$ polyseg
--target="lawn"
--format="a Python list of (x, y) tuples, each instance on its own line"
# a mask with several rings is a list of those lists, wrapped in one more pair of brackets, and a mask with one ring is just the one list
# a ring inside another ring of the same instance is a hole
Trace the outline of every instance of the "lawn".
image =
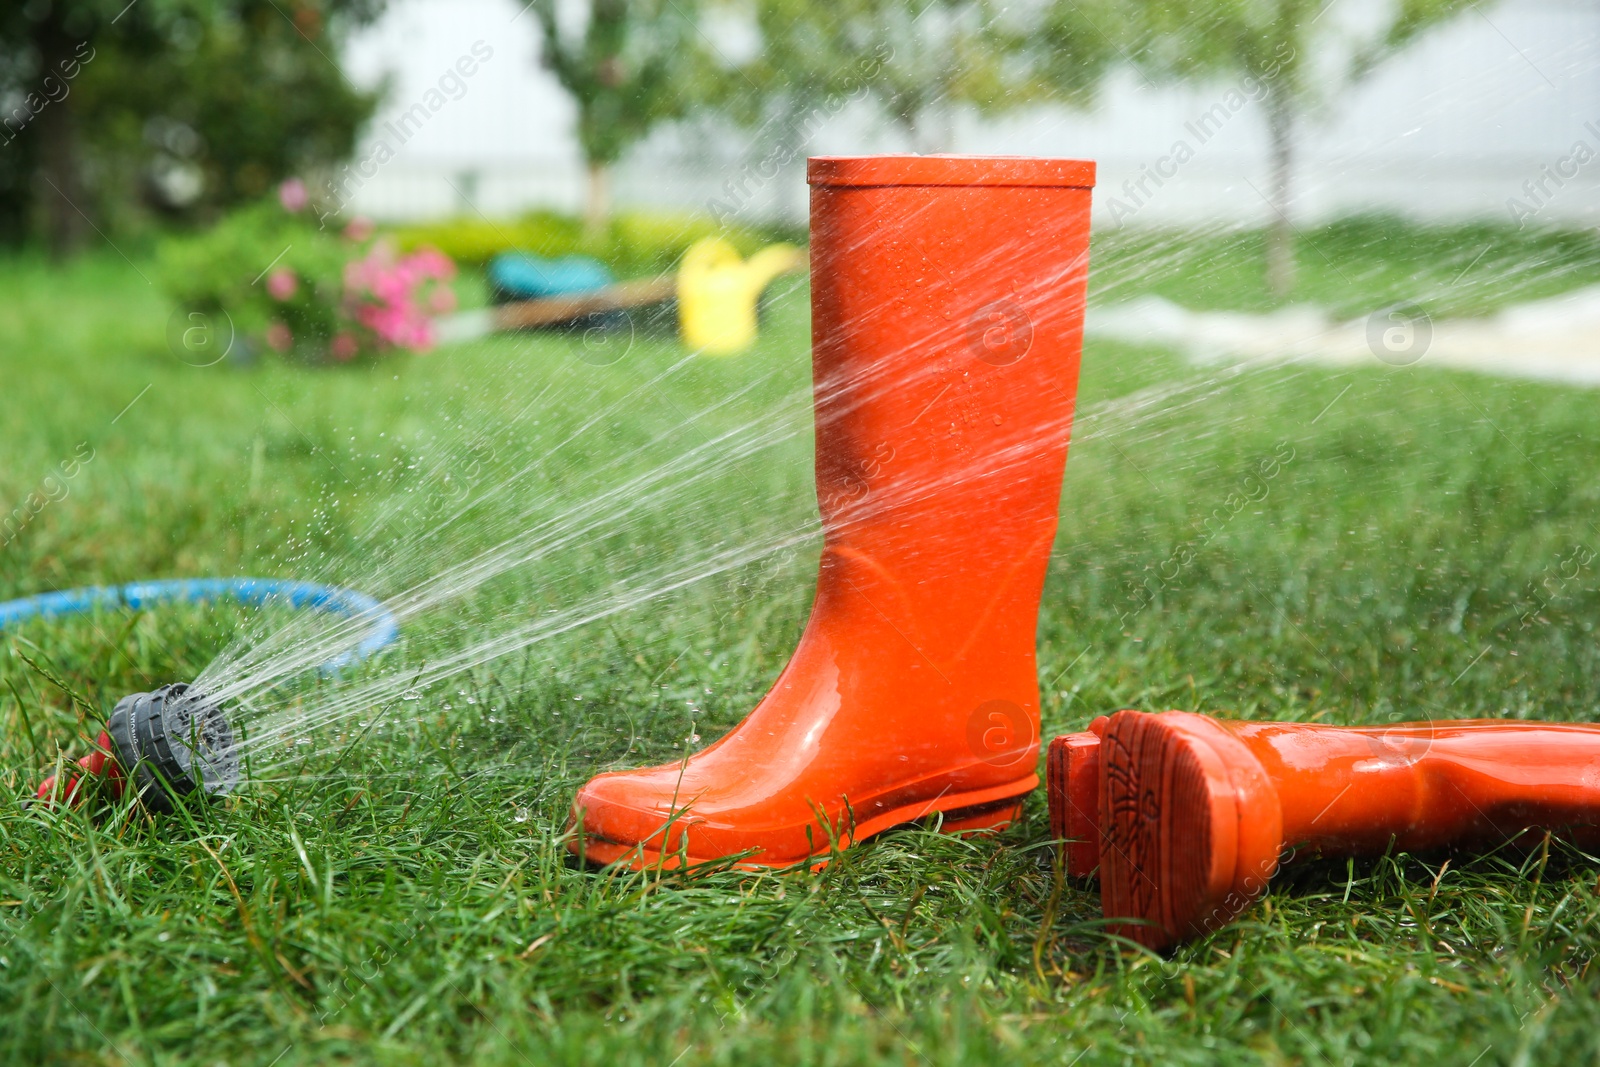
[[(804, 622), (819, 542), (811, 487), (805, 290), (778, 294), (758, 349), (734, 360), (691, 359), (658, 335), (504, 337), (365, 368), (189, 367), (167, 349), (168, 312), (132, 249), (53, 268), (25, 256), (0, 262), (0, 519), (43, 486), (53, 498), (0, 548), (0, 596), (154, 577), (254, 574), (336, 581), (390, 597), (455, 567), (388, 652), (354, 672), (252, 689), (254, 787), (224, 802), (160, 821), (26, 807), (19, 800), (62, 752), (76, 758), (118, 696), (172, 680), (249, 675), (258, 642), (315, 641), (315, 626), (280, 614), (187, 606), (37, 623), (6, 633), (0, 667), (0, 1062), (207, 1064), (662, 1063), (1526, 1063), (1600, 1057), (1600, 859), (1540, 838), (1486, 853), (1296, 861), (1241, 922), (1166, 959), (1129, 953), (1100, 933), (1097, 894), (1056, 874), (1042, 795), (1021, 824), (995, 838), (956, 840), (921, 827), (887, 833), (815, 873), (666, 875), (587, 871), (568, 859), (562, 836), (570, 795), (596, 769), (677, 758), (736, 724), (781, 668)], [(1600, 553), (1600, 437), (1594, 393), (1437, 371), (1428, 366), (1201, 370), (1163, 351), (1090, 343), (1038, 643), (1046, 737), (1128, 706), (1340, 723), (1485, 716), (1600, 719), (1597, 564)], [(1368, 220), (1306, 234), (1304, 293), (1348, 315), (1404, 299), (1452, 313), (1600, 280), (1600, 240), (1484, 229), (1421, 231)], [(1101, 244), (1091, 291), (1111, 300), (1153, 291), (1196, 306), (1261, 309), (1259, 235), (1116, 234)], [(1224, 503), (1267, 456), (1281, 468), (1237, 513)]]

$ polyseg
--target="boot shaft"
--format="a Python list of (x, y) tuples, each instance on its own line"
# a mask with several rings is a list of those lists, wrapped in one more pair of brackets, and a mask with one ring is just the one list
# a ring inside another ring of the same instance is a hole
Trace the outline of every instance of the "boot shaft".
[(1228, 722), (1223, 724), (1249, 751), (1273, 783), (1282, 813), (1284, 840), (1338, 854), (1380, 851), (1391, 846), (1418, 849), (1479, 842), (1497, 845), (1527, 827), (1562, 828), (1591, 826), (1600, 820), (1600, 725), (1493, 720), (1457, 720), (1355, 728), (1308, 724)]
[(1077, 383), (1086, 279), (1092, 164), (1075, 161), (954, 157), (815, 158), (809, 164), (817, 488), (827, 541), (823, 585), (831, 562), (851, 570), (850, 581), (886, 581), (884, 613), (917, 626), (943, 669), (964, 650), (997, 641), (1032, 651), (1038, 600), (1055, 528)]
[(812, 159), (812, 310), (819, 491), (825, 520), (859, 519), (905, 509), (949, 516), (952, 486), (968, 508), (997, 504), (1010, 486), (1022, 493), (1048, 490), (1053, 518), (1074, 408), (1086, 286), (1092, 164), (1055, 160), (1002, 160), (962, 157), (868, 157)]

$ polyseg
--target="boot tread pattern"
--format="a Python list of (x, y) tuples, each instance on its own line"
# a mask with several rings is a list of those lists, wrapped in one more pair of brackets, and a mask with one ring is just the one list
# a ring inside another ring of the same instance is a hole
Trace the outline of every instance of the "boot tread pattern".
[(1201, 912), (1210, 893), (1213, 840), (1210, 790), (1204, 769), (1190, 741), (1154, 716), (1123, 712), (1114, 718), (1103, 739), (1101, 793), (1102, 829), (1100, 871), (1103, 912), (1108, 918), (1138, 920), (1113, 927), (1112, 931), (1151, 948), (1163, 948), (1203, 925)]

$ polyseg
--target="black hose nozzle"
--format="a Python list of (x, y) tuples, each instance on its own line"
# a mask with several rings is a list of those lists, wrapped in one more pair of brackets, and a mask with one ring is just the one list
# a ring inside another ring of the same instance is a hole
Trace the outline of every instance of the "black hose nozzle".
[(180, 682), (122, 698), (113, 711), (107, 726), (117, 761), (142, 803), (152, 812), (171, 812), (175, 800), (198, 794), (204, 798), (232, 792), (240, 782), (239, 758), (234, 734), (219, 704)]

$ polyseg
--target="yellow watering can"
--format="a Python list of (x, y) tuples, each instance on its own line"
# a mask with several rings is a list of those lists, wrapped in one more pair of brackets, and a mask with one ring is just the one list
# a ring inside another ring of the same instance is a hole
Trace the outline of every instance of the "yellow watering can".
[(681, 333), (685, 345), (705, 353), (722, 355), (737, 353), (749, 347), (757, 337), (757, 302), (763, 290), (777, 275), (804, 267), (805, 258), (800, 249), (788, 244), (774, 244), (759, 251), (746, 262), (725, 239), (710, 236), (695, 243), (685, 253), (676, 278)]

